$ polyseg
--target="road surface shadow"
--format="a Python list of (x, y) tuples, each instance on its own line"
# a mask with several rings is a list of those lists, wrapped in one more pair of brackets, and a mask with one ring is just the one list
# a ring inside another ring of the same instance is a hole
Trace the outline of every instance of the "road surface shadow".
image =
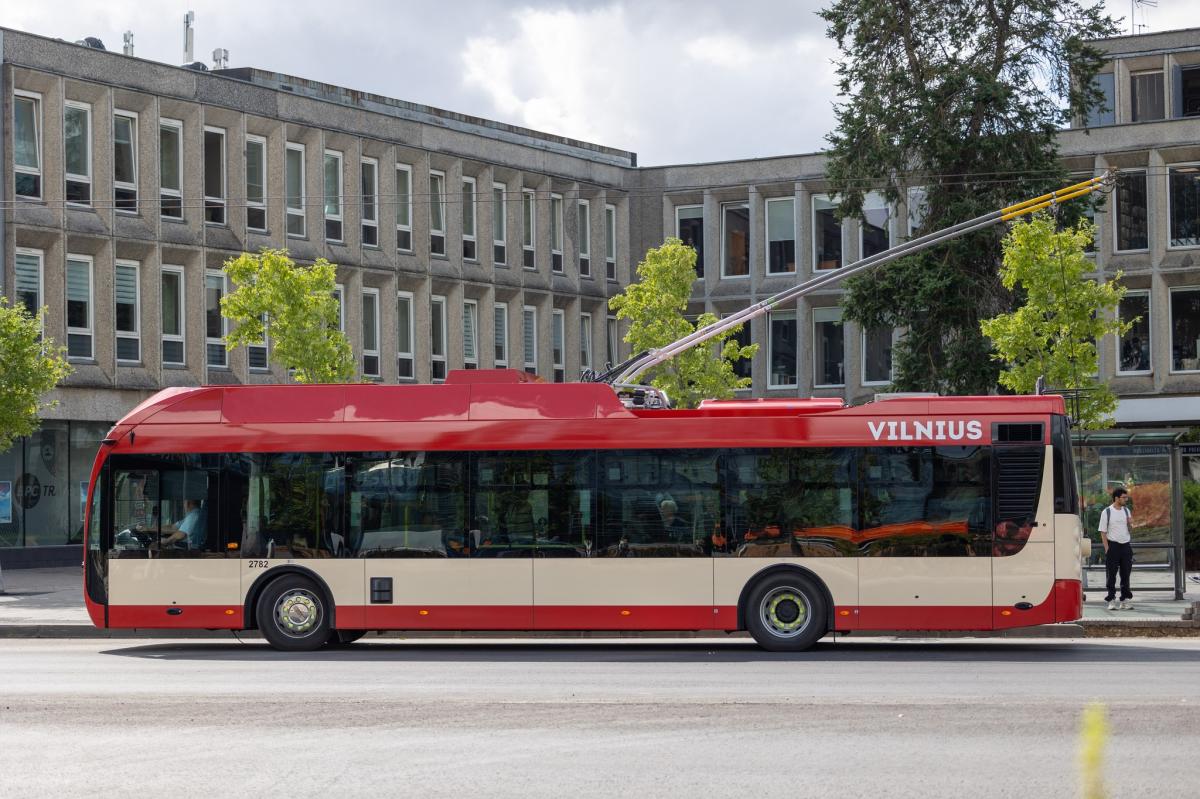
[(745, 640), (725, 640), (668, 642), (616, 641), (494, 641), (366, 639), (349, 646), (324, 648), (313, 652), (278, 652), (259, 639), (242, 642), (177, 642), (121, 646), (101, 651), (104, 655), (161, 660), (206, 661), (442, 662), (569, 662), (736, 663), (794, 661), (799, 663), (874, 662), (905, 663), (946, 662), (973, 663), (1109, 663), (1126, 668), (1130, 663), (1183, 663), (1196, 665), (1200, 660), (1197, 648), (1186, 644), (1189, 639), (1169, 639), (1178, 646), (1153, 646), (1075, 641), (942, 641), (903, 642), (872, 640), (822, 642), (809, 651), (796, 653), (768, 652)]

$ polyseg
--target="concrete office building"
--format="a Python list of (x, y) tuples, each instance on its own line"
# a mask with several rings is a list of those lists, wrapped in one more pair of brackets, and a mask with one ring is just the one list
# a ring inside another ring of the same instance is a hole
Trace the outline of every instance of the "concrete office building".
[[(692, 311), (731, 312), (823, 270), (836, 268), (908, 235), (910, 210), (869, 201), (866, 224), (836, 221), (819, 154), (639, 169), (633, 153), (256, 69), (193, 71), (0, 28), (4, 97), (1, 280), (5, 296), (34, 308), (46, 304), (45, 335), (67, 346), (73, 369), (39, 431), (0, 456), (0, 560), (7, 565), (77, 558), (83, 492), (98, 442), (111, 423), (159, 388), (170, 386), (284, 381), (287, 376), (269, 360), (270, 343), (227, 351), (217, 303), (229, 288), (219, 270), (226, 258), (264, 247), (286, 248), (300, 262), (325, 257), (337, 264), (343, 323), (363, 377), (391, 383), (440, 381), (449, 369), (503, 366), (533, 370), (548, 380), (565, 380), (630, 354), (607, 307), (646, 249), (676, 234), (702, 251)], [(1200, 30), (1107, 39), (1115, 113), (1061, 135), (1066, 166), (1081, 173), (1112, 166), (1139, 171), (1099, 216), (1098, 271), (1123, 270), (1131, 289), (1121, 313), (1144, 317), (1124, 340), (1102, 346), (1101, 372), (1122, 394), (1121, 423), (1196, 421), (1200, 370), (1200, 170), (1200, 87)], [(862, 331), (841, 321), (836, 288), (754, 322), (743, 336), (763, 346), (747, 369), (755, 396), (839, 396), (861, 402), (890, 382), (892, 330)]]

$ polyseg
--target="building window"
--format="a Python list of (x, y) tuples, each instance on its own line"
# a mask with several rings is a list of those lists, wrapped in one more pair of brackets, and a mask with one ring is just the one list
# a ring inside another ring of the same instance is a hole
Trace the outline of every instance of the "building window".
[(832, 387), (844, 385), (844, 330), (842, 324), (842, 311), (838, 308), (817, 308), (813, 310), (815, 387)]
[(137, 262), (117, 261), (115, 265), (114, 298), (115, 302), (116, 357), (118, 363), (139, 363), (141, 359), (140, 352), (140, 301), (139, 268)]
[(692, 206), (676, 206), (676, 234), (683, 244), (693, 248), (696, 252), (695, 270), (698, 279), (704, 279), (704, 249), (703, 208), (702, 204)]
[(523, 267), (527, 269), (536, 269), (535, 249), (536, 231), (535, 194), (533, 190), (524, 189), (522, 193), (522, 217), (523, 225), (522, 236), (523, 258)]
[(1183, 117), (1200, 116), (1200, 65), (1186, 68), (1181, 68), (1178, 73), (1179, 92), (1179, 107), (1176, 114)]
[(431, 232), (430, 247), (431, 254), (441, 256), (446, 255), (445, 236), (445, 177), (443, 172), (430, 171), (430, 207), (431, 219), (430, 228)]
[(814, 263), (817, 270), (835, 269), (842, 267), (842, 226), (837, 217), (837, 204), (831, 201), (827, 195), (814, 195), (812, 199), (813, 209), (813, 235)]
[(1095, 83), (1096, 87), (1103, 94), (1103, 99), (1099, 105), (1090, 107), (1085, 117), (1085, 126), (1090, 128), (1115, 124), (1115, 75), (1110, 72), (1096, 75)]
[(341, 152), (325, 149), (323, 167), (323, 186), (325, 229), (325, 240), (339, 244), (343, 239), (342, 172), (343, 156)]
[(592, 314), (586, 313), (581, 313), (580, 320), (580, 363), (581, 369), (592, 370)]
[(412, 252), (412, 223), (411, 166), (399, 164), (396, 168), (396, 213), (397, 249), (402, 252)]
[(114, 208), (119, 211), (137, 213), (138, 156), (137, 151), (137, 116), (134, 112), (114, 111), (113, 124), (113, 148)]
[(164, 365), (185, 366), (185, 296), (184, 275), (182, 267), (171, 267), (163, 266), (161, 271), (162, 361)]
[(529, 306), (523, 306), (523, 362), (525, 371), (536, 375), (537, 365), (537, 328), (536, 308)]
[(66, 317), (68, 340), (68, 358), (90, 359), (94, 357), (93, 340), (93, 260), (90, 256), (80, 255), (67, 255), (67, 266)]
[(553, 377), (554, 382), (559, 383), (565, 382), (565, 330), (565, 315), (563, 310), (555, 309), (552, 312), (552, 335)]
[(37, 199), (42, 198), (42, 188), (41, 95), (35, 93), (16, 91), (13, 97), (13, 122), (15, 190), (16, 196)]
[(928, 195), (927, 190), (924, 186), (908, 187), (906, 194), (907, 200), (907, 229), (909, 238), (915, 238), (924, 223), (928, 210)]
[(1170, 230), (1169, 247), (1187, 247), (1200, 246), (1200, 166), (1191, 165), (1170, 168), (1169, 216), (1170, 220)]
[(206, 223), (223, 225), (226, 221), (226, 202), (225, 133), (224, 129), (205, 126), (203, 135), (204, 151), (204, 173), (205, 219)]
[(434, 295), (431, 299), (431, 371), (433, 382), (445, 381), (447, 375), (446, 348), (447, 336), (446, 297)]
[(306, 237), (306, 230), (305, 174), (306, 170), (304, 145), (289, 142), (286, 146), (286, 221), (287, 235), (294, 237)]
[(14, 281), (16, 303), (24, 308), (31, 317), (37, 318), (41, 310), (43, 302), (44, 282), (43, 270), (44, 256), (41, 250), (18, 248), (16, 252)]
[(259, 342), (247, 345), (248, 367), (251, 371), (260, 372), (266, 372), (268, 369), (268, 352), (267, 329), (268, 319), (265, 314), (260, 317), (263, 327), (263, 335)]
[(1146, 250), (1148, 245), (1147, 185), (1145, 172), (1123, 172), (1118, 177), (1116, 200), (1115, 250), (1120, 251)]
[(1170, 290), (1170, 319), (1172, 354), (1172, 372), (1189, 372), (1200, 371), (1200, 288), (1190, 287)]
[(361, 162), (361, 177), (362, 227), (361, 238), (363, 246), (377, 247), (379, 243), (378, 220), (378, 161), (373, 158), (363, 158)]
[(769, 353), (770, 375), (769, 388), (793, 388), (797, 386), (797, 327), (796, 312), (792, 310), (770, 312), (769, 317)]
[(247, 135), (245, 155), (246, 161), (246, 225), (249, 230), (267, 231), (265, 200), (266, 172), (266, 141), (264, 137)]
[[(737, 343), (739, 347), (746, 347), (752, 344), (751, 322), (747, 321), (738, 328), (736, 333), (732, 334), (729, 339)], [(753, 366), (752, 358), (740, 358), (733, 362), (732, 368), (735, 375), (739, 378), (751, 378)], [(731, 314), (723, 314), (724, 318)]]
[(343, 300), (345, 293), (345, 288), (343, 284), (337, 283), (332, 294), (338, 308), (338, 329), (345, 334), (345, 306)]
[(463, 215), (462, 220), (463, 226), (462, 230), (463, 236), (463, 259), (471, 261), (478, 260), (477, 251), (476, 214), (476, 196), (477, 180), (472, 177), (464, 177), (462, 192)]
[(508, 363), (507, 330), (507, 304), (495, 304), (494, 309), (494, 365), (498, 368), (507, 367)]
[(362, 307), (363, 375), (369, 377), (380, 377), (380, 357), (379, 346), (380, 334), (379, 305), (379, 290), (375, 288), (362, 288)]
[(1132, 323), (1130, 329), (1118, 339), (1118, 374), (1148, 373), (1152, 372), (1151, 317), (1149, 292), (1129, 292), (1121, 299), (1118, 311), (1119, 321)]
[(579, 262), (579, 272), (582, 277), (590, 277), (590, 203), (586, 200), (578, 200), (578, 240)]
[(749, 219), (749, 204), (744, 203), (727, 203), (722, 205), (722, 219), (723, 223), (722, 238), (723, 249), (722, 262), (723, 266), (722, 277), (743, 277), (749, 275), (750, 230)]
[(561, 195), (551, 194), (550, 208), (552, 271), (556, 273), (564, 273), (563, 259), (563, 200)]
[(505, 206), (506, 190), (505, 184), (493, 183), (493, 241), (494, 247), (493, 260), (496, 265), (506, 265), (506, 210)]
[(864, 196), (863, 213), (863, 220), (860, 227), (860, 258), (866, 258), (883, 252), (890, 248), (890, 240), (889, 227), (891, 214), (885, 197), (877, 192), (869, 192)]
[(619, 348), (620, 340), (618, 322), (617, 318), (609, 315), (606, 319), (606, 336), (608, 364), (610, 368), (620, 363)]
[(413, 295), (408, 292), (398, 292), (397, 300), (398, 318), (398, 374), (400, 379), (414, 379), (414, 343), (415, 333), (413, 310)]
[(469, 369), (478, 369), (478, 305), (477, 300), (464, 300), (463, 315), (463, 346), (464, 368)]
[(796, 272), (795, 251), (795, 202), (793, 197), (766, 200), (768, 272), (773, 274), (792, 273)]
[(1160, 120), (1165, 118), (1165, 107), (1163, 73), (1161, 70), (1130, 74), (1132, 122)]
[(160, 213), (164, 218), (182, 219), (182, 122), (168, 119), (161, 119), (159, 127), (160, 161)]
[(866, 329), (862, 336), (862, 385), (886, 385), (892, 381), (893, 328), (888, 327)]
[(91, 201), (92, 162), (91, 125), (91, 108), (89, 104), (66, 100), (64, 104), (64, 134), (66, 203), (82, 205), (90, 205)]
[(227, 321), (221, 312), (221, 302), (226, 290), (226, 277), (221, 271), (207, 271), (205, 281), (206, 364), (210, 367), (225, 368), (227, 364), (227, 350), (224, 337), (227, 333)]
[(605, 209), (606, 276), (608, 280), (617, 281), (617, 264), (616, 209), (614, 205), (606, 204)]

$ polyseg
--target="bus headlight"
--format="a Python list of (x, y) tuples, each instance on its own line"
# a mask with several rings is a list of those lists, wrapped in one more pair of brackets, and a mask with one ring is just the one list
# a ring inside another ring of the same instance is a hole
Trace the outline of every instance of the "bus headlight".
[(1080, 547), (1081, 559), (1089, 559), (1091, 555), (1092, 543), (1091, 539), (1088, 536), (1080, 535)]

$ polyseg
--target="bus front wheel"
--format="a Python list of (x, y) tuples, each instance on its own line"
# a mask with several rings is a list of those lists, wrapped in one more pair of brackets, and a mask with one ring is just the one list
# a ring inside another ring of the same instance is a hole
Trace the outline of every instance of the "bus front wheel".
[(258, 600), (256, 616), (262, 634), (275, 649), (286, 651), (312, 651), (324, 646), (330, 637), (330, 624), (327, 601), (320, 589), (305, 577), (294, 574), (286, 574), (270, 583), (263, 591)]
[(760, 647), (773, 651), (801, 651), (809, 648), (825, 635), (828, 609), (823, 594), (811, 579), (798, 573), (785, 573), (767, 575), (752, 589), (746, 609), (746, 626)]

